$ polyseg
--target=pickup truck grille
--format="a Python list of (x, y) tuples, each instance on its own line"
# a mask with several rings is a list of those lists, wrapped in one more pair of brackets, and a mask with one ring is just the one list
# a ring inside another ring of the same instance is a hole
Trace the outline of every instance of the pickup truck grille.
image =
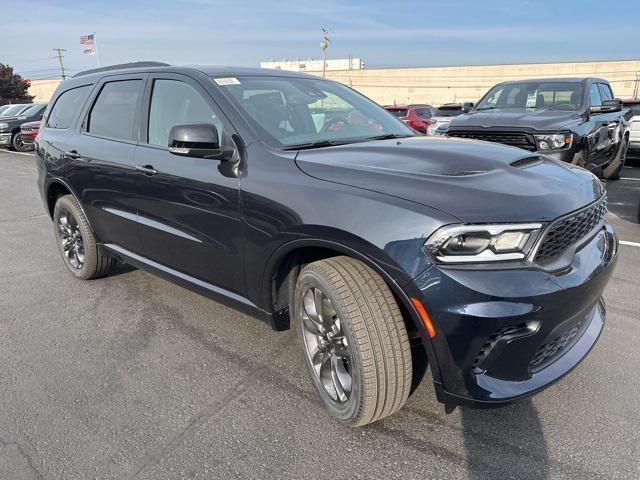
[(538, 251), (535, 257), (535, 261), (542, 262), (549, 260), (563, 252), (568, 247), (582, 238), (599, 224), (607, 211), (607, 199), (605, 195), (601, 200), (594, 204), (571, 215), (558, 219), (548, 228)]
[(447, 135), (451, 137), (473, 139), (499, 143), (524, 149), (530, 151), (536, 151), (536, 146), (534, 140), (530, 135), (522, 132), (508, 132), (486, 131), (462, 131), (448, 130)]

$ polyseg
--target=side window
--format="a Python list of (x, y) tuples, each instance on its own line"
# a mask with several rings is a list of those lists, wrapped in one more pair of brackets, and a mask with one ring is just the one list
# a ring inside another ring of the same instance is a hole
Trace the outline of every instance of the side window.
[(416, 113), (419, 117), (427, 119), (429, 119), (432, 117), (432, 113), (430, 109), (426, 108), (419, 108), (421, 109), (416, 109)]
[(47, 118), (46, 127), (56, 129), (64, 129), (69, 128), (76, 119), (89, 92), (91, 86), (89, 85), (72, 89), (64, 92), (59, 96)]
[(601, 97), (597, 84), (596, 85), (595, 83), (591, 85), (590, 92), (590, 105), (593, 107), (597, 107), (601, 106), (602, 102), (601, 101)]
[(602, 82), (599, 86), (602, 100), (613, 100), (613, 95), (610, 88), (607, 84), (602, 84)]
[(89, 117), (87, 131), (93, 134), (106, 137), (125, 140), (134, 140), (134, 120), (142, 85), (142, 80), (123, 80), (105, 83), (100, 92), (91, 110)]
[(167, 147), (170, 130), (174, 125), (193, 123), (210, 123), (216, 126), (222, 144), (223, 134), (223, 128), (222, 123), (206, 101), (195, 88), (185, 82), (174, 80), (158, 79), (154, 80), (149, 112), (148, 131), (148, 144)]

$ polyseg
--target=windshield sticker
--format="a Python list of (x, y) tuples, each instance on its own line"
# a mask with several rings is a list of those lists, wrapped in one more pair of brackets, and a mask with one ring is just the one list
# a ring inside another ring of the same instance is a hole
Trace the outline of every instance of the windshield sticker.
[(536, 107), (537, 99), (537, 90), (533, 92), (527, 95), (526, 108), (534, 108)]
[(237, 78), (233, 77), (224, 77), (220, 78), (214, 78), (214, 80), (217, 84), (221, 86), (234, 85), (238, 85), (241, 83)]

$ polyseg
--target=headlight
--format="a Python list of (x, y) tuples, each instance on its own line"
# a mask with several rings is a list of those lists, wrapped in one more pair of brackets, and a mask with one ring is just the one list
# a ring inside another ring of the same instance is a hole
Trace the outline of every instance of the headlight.
[(9, 129), (9, 125), (6, 123), (0, 123), (0, 132), (4, 131)]
[(424, 245), (424, 250), (439, 263), (473, 263), (520, 260), (526, 258), (539, 235), (543, 224), (535, 223), (525, 224), (466, 225), (455, 225), (442, 227), (431, 236)]
[(568, 133), (562, 133), (560, 134), (535, 134), (534, 137), (536, 141), (538, 150), (557, 150), (561, 149), (570, 148), (572, 143), (572, 134)]

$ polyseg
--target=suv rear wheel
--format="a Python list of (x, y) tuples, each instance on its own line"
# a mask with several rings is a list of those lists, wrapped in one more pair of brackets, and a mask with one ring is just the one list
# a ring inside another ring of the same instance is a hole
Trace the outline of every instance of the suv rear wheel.
[(88, 222), (76, 200), (71, 194), (59, 197), (54, 207), (54, 230), (60, 252), (66, 266), (75, 277), (85, 280), (102, 277), (108, 274), (115, 264), (115, 259), (106, 256), (98, 249), (96, 241)]
[(403, 318), (390, 290), (382, 278), (366, 265), (350, 257), (336, 257), (307, 264), (302, 270), (297, 281), (294, 298), (294, 317), (307, 368), (315, 389), (327, 410), (333, 417), (350, 426), (361, 426), (375, 421), (394, 413), (404, 405), (411, 389), (412, 367), (409, 342)]

